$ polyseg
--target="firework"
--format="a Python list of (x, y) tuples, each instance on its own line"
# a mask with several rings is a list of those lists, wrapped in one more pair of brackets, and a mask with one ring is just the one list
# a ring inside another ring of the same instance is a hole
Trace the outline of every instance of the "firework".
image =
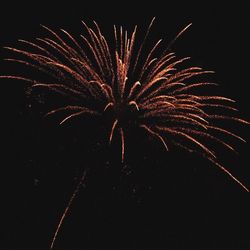
[[(202, 90), (208, 86), (218, 85), (201, 79), (205, 75), (214, 73), (195, 66), (185, 66), (190, 59), (189, 57), (179, 58), (168, 49), (172, 43), (166, 48), (162, 50), (162, 40), (158, 40), (148, 51), (145, 45), (147, 43), (154, 18), (148, 27), (144, 40), (138, 43), (136, 39), (137, 27), (130, 34), (121, 27), (114, 26), (114, 44), (105, 38), (96, 22), (90, 27), (83, 22), (86, 34), (77, 39), (68, 32), (62, 29), (60, 33), (43, 26), (50, 33), (50, 38), (37, 38), (35, 42), (19, 40), (23, 44), (27, 45), (30, 49), (5, 48), (25, 59), (10, 58), (6, 60), (26, 65), (50, 76), (54, 81), (46, 82), (19, 75), (0, 76), (3, 78), (11, 78), (25, 81), (34, 89), (38, 88), (47, 91), (54, 92), (72, 99), (67, 105), (63, 105), (47, 112), (46, 116), (52, 116), (58, 114), (62, 117), (60, 124), (67, 123), (78, 117), (85, 117), (89, 119), (94, 116), (102, 118), (108, 111), (111, 118), (109, 122), (110, 132), (106, 139), (111, 144), (114, 138), (119, 138), (120, 142), (121, 161), (124, 162), (126, 145), (126, 135), (129, 131), (129, 124), (133, 123), (161, 143), (165, 149), (169, 151), (169, 145), (175, 145), (183, 148), (188, 151), (200, 154), (222, 170), (248, 192), (246, 187), (222, 165), (218, 162), (215, 151), (211, 148), (212, 143), (207, 143), (207, 139), (221, 145), (226, 149), (236, 151), (224, 138), (226, 137), (245, 142), (240, 136), (225, 128), (217, 125), (216, 120), (229, 120), (243, 124), (249, 124), (249, 122), (230, 114), (237, 110), (232, 106), (234, 100), (223, 96), (195, 94), (195, 90)], [(175, 37), (174, 41), (191, 25), (188, 25)]]

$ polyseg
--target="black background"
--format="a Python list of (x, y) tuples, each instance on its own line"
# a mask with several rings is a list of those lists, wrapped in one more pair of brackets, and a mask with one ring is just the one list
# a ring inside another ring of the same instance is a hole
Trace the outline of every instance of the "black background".
[[(177, 150), (166, 155), (155, 140), (145, 139), (145, 135), (133, 135), (134, 141), (128, 138), (127, 168), (122, 170), (120, 165), (113, 155), (120, 151), (103, 146), (104, 142), (96, 140), (103, 131), (99, 129), (94, 136), (94, 129), (74, 129), (67, 127), (59, 130), (55, 123), (42, 120), (41, 110), (28, 108), (30, 101), (26, 97), (24, 85), (20, 82), (1, 80), (1, 92), (2, 108), (1, 123), (5, 126), (2, 130), (1, 197), (1, 231), (0, 250), (48, 249), (54, 230), (62, 212), (77, 183), (83, 166), (92, 169), (86, 181), (86, 187), (82, 188), (67, 217), (55, 243), (55, 249), (71, 250), (90, 249), (134, 249), (138, 250), (169, 249), (173, 250), (192, 249), (208, 249), (245, 250), (250, 249), (249, 227), (250, 223), (250, 196), (236, 184), (215, 167), (200, 158)], [(142, 3), (124, 1), (110, 2), (80, 1), (47, 2), (35, 2), (1, 3), (0, 30), (0, 47), (18, 44), (16, 40), (21, 38), (31, 40), (38, 36), (44, 36), (45, 32), (39, 25), (43, 24), (55, 29), (64, 28), (78, 35), (82, 28), (80, 20), (89, 22), (93, 19), (97, 21), (103, 29), (107, 37), (111, 36), (113, 24), (122, 25), (130, 31), (137, 24), (144, 30), (151, 19), (156, 16), (153, 34), (156, 39), (164, 37), (169, 41), (188, 23), (193, 22), (192, 28), (174, 44), (173, 49), (181, 56), (192, 56), (194, 64), (216, 71), (215, 79), (220, 85), (219, 91), (235, 100), (242, 116), (250, 119), (249, 107), (250, 103), (249, 98), (250, 14), (250, 5), (242, 2), (221, 4), (209, 2), (185, 3), (181, 1), (169, 2), (146, 1)], [(222, 153), (221, 157), (235, 175), (250, 188), (249, 144), (239, 145), (240, 157)], [(1, 64), (0, 75), (11, 72), (10, 66), (17, 70), (16, 66), (4, 63), (2, 58), (8, 54), (1, 48)], [(250, 142), (249, 128), (233, 125), (232, 129)]]

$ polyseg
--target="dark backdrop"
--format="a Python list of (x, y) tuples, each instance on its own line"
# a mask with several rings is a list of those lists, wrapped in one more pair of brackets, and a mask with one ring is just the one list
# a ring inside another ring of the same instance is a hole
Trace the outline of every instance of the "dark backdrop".
[[(129, 148), (127, 153), (126, 168), (122, 168), (114, 155), (119, 153), (119, 149), (110, 149), (102, 145), (105, 142), (96, 140), (103, 131), (94, 132), (95, 127), (90, 124), (81, 127), (77, 124), (59, 130), (56, 124), (42, 119), (42, 111), (36, 106), (29, 108), (30, 101), (26, 95), (24, 85), (20, 82), (1, 80), (1, 97), (3, 110), (1, 117), (2, 128), (1, 197), (1, 231), (0, 250), (48, 249), (55, 227), (84, 167), (92, 169), (69, 213), (59, 234), (54, 249), (70, 250), (129, 249), (143, 250), (166, 249), (176, 250), (197, 249), (250, 250), (249, 226), (250, 222), (250, 196), (215, 167), (198, 157), (177, 150), (165, 155), (160, 145), (153, 140), (145, 139), (145, 134), (137, 134), (128, 139)], [(113, 24), (121, 25), (130, 30), (137, 24), (144, 29), (151, 19), (156, 16), (153, 34), (156, 39), (163, 37), (170, 41), (180, 29), (189, 23), (193, 23), (192, 28), (174, 44), (173, 49), (181, 56), (192, 56), (194, 64), (216, 71), (215, 79), (220, 85), (219, 90), (225, 95), (235, 99), (242, 115), (250, 120), (248, 91), (249, 87), (250, 23), (250, 4), (237, 3), (215, 4), (209, 1), (196, 3), (180, 1), (145, 1), (140, 4), (135, 1), (100, 2), (90, 1), (65, 1), (48, 3), (40, 1), (31, 3), (1, 3), (0, 28), (0, 46), (16, 46), (16, 40), (21, 38), (29, 40), (46, 34), (39, 24), (45, 24), (54, 29), (63, 28), (77, 34), (82, 30), (80, 19), (89, 22), (94, 18), (104, 30), (107, 37), (111, 36)], [(250, 188), (249, 145), (239, 145), (240, 157), (222, 153), (221, 157), (231, 171)], [(2, 57), (6, 57), (6, 52), (1, 48), (0, 75), (10, 71), (10, 64), (3, 63)], [(249, 128), (235, 125), (232, 129), (249, 140)]]

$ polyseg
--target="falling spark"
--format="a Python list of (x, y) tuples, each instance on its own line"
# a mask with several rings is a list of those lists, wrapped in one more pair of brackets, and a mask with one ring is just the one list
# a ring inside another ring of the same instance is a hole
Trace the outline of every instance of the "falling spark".
[(83, 174), (74, 191), (64, 211), (57, 226), (56, 230), (53, 237), (52, 242), (50, 246), (50, 249), (53, 249), (56, 238), (60, 229), (67, 214), (71, 206), (73, 201), (78, 193), (80, 189), (83, 184), (84, 180), (85, 180), (87, 171), (85, 170)]

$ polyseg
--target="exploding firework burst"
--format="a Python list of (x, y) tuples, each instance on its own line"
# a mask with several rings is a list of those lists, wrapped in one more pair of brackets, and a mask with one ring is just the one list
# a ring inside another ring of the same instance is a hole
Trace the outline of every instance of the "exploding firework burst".
[[(65, 30), (61, 30), (61, 34), (43, 26), (50, 34), (52, 38), (37, 38), (36, 42), (21, 40), (20, 41), (31, 48), (26, 50), (8, 47), (6, 48), (26, 59), (13, 58), (5, 60), (20, 63), (49, 75), (55, 80), (51, 82), (45, 82), (24, 76), (12, 75), (0, 77), (21, 80), (28, 82), (32, 89), (41, 89), (69, 97), (74, 101), (56, 108), (49, 111), (45, 116), (61, 115), (61, 125), (78, 117), (85, 117), (90, 120), (92, 116), (101, 117), (108, 113), (110, 118), (110, 134), (106, 137), (110, 144), (114, 139), (114, 135), (119, 134), (121, 158), (122, 163), (125, 157), (126, 134), (129, 133), (129, 125), (133, 123), (158, 141), (168, 150), (168, 145), (175, 145), (181, 147), (190, 152), (195, 152), (200, 154), (222, 170), (243, 188), (248, 191), (246, 187), (222, 165), (218, 162), (216, 154), (207, 141), (208, 139), (234, 152), (234, 147), (222, 138), (229, 137), (244, 142), (243, 138), (222, 126), (217, 126), (216, 120), (230, 120), (244, 124), (250, 123), (233, 115), (225, 115), (236, 110), (232, 105), (233, 100), (222, 96), (196, 94), (195, 90), (217, 84), (199, 80), (204, 75), (214, 73), (195, 66), (183, 66), (190, 58), (177, 58), (174, 52), (170, 52), (169, 47), (163, 50), (161, 45), (162, 40), (157, 41), (146, 54), (145, 47), (154, 19), (148, 27), (145, 37), (140, 43), (136, 43), (137, 26), (130, 35), (121, 27), (114, 26), (114, 45), (108, 42), (103, 35), (98, 25), (94, 22), (94, 29), (83, 23), (86, 30), (86, 35), (81, 35), (81, 41), (75, 38)], [(178, 34), (174, 40), (180, 36), (190, 25), (189, 25)], [(36, 51), (31, 53), (31, 49)]]

